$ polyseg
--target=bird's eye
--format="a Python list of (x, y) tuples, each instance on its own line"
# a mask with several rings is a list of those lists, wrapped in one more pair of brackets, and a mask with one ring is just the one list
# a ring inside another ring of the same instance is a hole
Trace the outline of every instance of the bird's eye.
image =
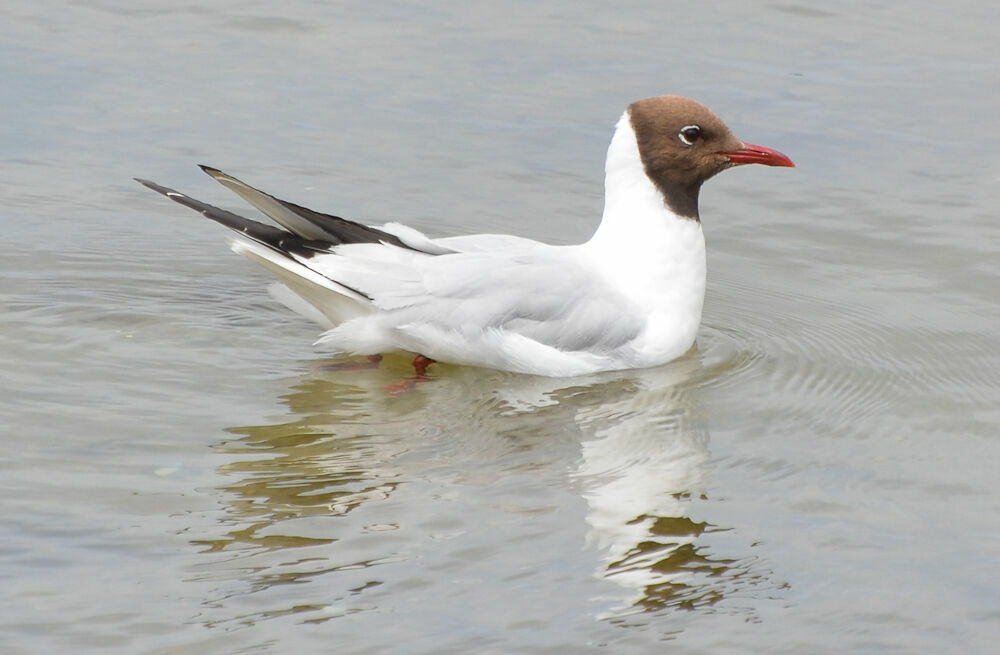
[(682, 128), (678, 133), (678, 137), (684, 144), (689, 146), (693, 145), (695, 141), (699, 139), (701, 135), (701, 128), (697, 125), (690, 125)]

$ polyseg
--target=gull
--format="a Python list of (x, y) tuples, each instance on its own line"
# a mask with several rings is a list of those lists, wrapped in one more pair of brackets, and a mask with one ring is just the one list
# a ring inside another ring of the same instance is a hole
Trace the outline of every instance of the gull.
[(552, 245), (512, 235), (482, 234), (432, 238), (397, 221), (371, 227), (278, 199), (210, 166), (200, 168), (281, 226), (264, 224), (205, 203), (148, 180), (135, 180), (233, 230), (231, 249), (272, 272), (281, 283), (271, 289), (278, 300), (326, 328), (317, 342), (340, 354), (367, 355), (374, 366), (384, 353), (412, 354), (416, 378), (422, 379), (429, 364), (441, 362), (553, 377), (659, 366), (682, 356), (693, 346), (700, 323), (706, 284), (705, 244), (698, 206), (700, 188), (707, 179), (730, 167), (746, 164), (793, 167), (792, 161), (776, 150), (743, 142), (706, 106), (684, 97), (668, 95), (643, 99), (630, 104), (616, 124), (605, 164), (605, 205), (600, 223), (590, 240), (576, 245)]

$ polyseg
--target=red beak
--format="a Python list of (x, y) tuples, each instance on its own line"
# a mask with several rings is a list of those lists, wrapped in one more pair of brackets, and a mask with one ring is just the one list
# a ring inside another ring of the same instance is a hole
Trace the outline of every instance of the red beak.
[(739, 150), (719, 153), (727, 158), (735, 164), (762, 164), (770, 166), (795, 167), (794, 163), (785, 155), (775, 150), (766, 147), (744, 143), (743, 148)]

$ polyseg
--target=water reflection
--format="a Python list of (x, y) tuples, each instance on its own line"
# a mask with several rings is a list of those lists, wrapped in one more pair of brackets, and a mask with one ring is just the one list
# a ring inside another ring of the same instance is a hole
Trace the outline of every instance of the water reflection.
[[(314, 373), (294, 382), (285, 399), (290, 415), (272, 425), (232, 428), (237, 437), (217, 447), (232, 459), (222, 470), (233, 482), (224, 488), (229, 518), (226, 534), (196, 541), (210, 552), (231, 554), (251, 593), (349, 570), (335, 604), (297, 602), (255, 613), (257, 619), (297, 612), (311, 613), (310, 621), (379, 607), (392, 586), (435, 588), (449, 578), (496, 565), (490, 575), (507, 580), (503, 553), (544, 584), (546, 560), (533, 561), (540, 549), (564, 548), (567, 556), (588, 558), (596, 581), (584, 585), (599, 616), (620, 622), (630, 615), (675, 608), (694, 609), (712, 606), (736, 588), (754, 583), (746, 556), (735, 559), (713, 555), (705, 537), (722, 528), (692, 514), (692, 507), (706, 508), (703, 483), (709, 436), (697, 403), (700, 382), (714, 376), (696, 356), (655, 370), (555, 380), (444, 366), (433, 379), (396, 398), (384, 388), (404, 373), (405, 365), (374, 370), (329, 370), (319, 365)], [(485, 547), (468, 542), (487, 519), (488, 511), (516, 515)], [(408, 562), (404, 569), (382, 566)]]
[(689, 364), (635, 373), (633, 389), (613, 400), (589, 404), (578, 409), (575, 419), (588, 437), (582, 441), (582, 456), (573, 474), (588, 505), (587, 521), (591, 528), (589, 538), (604, 554), (605, 566), (600, 573), (631, 592), (615, 610), (656, 609), (671, 605), (692, 607), (716, 601), (721, 593), (697, 578), (699, 573), (726, 567), (731, 562), (711, 560), (695, 540), (711, 526), (688, 517), (688, 507), (692, 494), (700, 495), (704, 463), (708, 457), (708, 433), (686, 381), (697, 371)]

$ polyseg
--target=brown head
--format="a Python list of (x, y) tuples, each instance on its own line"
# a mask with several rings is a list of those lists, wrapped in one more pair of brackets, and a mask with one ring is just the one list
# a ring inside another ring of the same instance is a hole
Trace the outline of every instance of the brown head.
[(635, 133), (639, 152), (646, 174), (663, 195), (667, 206), (678, 215), (698, 220), (698, 193), (703, 182), (726, 168), (741, 164), (756, 163), (774, 166), (794, 166), (790, 159), (775, 150), (745, 143), (736, 137), (723, 122), (706, 106), (684, 97), (667, 95), (637, 101), (629, 107), (630, 122)]

